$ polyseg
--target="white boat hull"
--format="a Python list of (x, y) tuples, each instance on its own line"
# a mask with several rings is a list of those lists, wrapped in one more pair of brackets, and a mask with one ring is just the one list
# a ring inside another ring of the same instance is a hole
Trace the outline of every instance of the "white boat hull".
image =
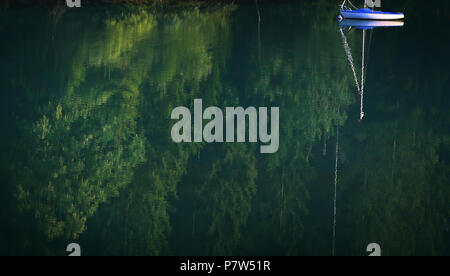
[(377, 20), (359, 20), (349, 19), (345, 19), (339, 24), (341, 28), (342, 27), (354, 27), (362, 29), (370, 29), (382, 27), (403, 27), (405, 22), (396, 20), (392, 21), (384, 20), (383, 21)]
[(351, 10), (341, 10), (341, 12), (342, 16), (346, 19), (350, 19), (369, 20), (391, 20), (389, 21), (397, 20), (401, 20), (405, 18), (404, 14), (402, 13), (379, 12), (378, 11), (368, 12), (360, 12), (359, 10), (355, 11)]

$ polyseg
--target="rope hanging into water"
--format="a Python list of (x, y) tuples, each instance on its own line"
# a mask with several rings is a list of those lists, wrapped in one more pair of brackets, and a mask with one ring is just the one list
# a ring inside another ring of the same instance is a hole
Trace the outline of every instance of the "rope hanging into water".
[(346, 52), (348, 60), (350, 64), (354, 77), (354, 78), (358, 92), (360, 93), (360, 87), (357, 76), (354, 64), (353, 58), (351, 52), (351, 48), (350, 48), (346, 37), (342, 29), (343, 28), (340, 28), (340, 32), (343, 40), (344, 48)]
[(336, 150), (335, 165), (335, 169), (334, 190), (334, 208), (333, 225), (333, 229), (332, 250), (332, 256), (335, 256), (335, 251), (336, 245), (335, 247), (336, 239), (336, 224), (337, 204), (337, 192), (338, 176), (338, 172), (339, 152), (339, 128), (337, 125), (336, 138)]
[[(352, 10), (350, 9), (352, 8), (357, 9), (359, 9), (349, 0), (344, 0), (344, 1), (341, 5), (341, 9), (345, 9), (344, 8), (348, 10)], [(348, 7), (344, 4), (348, 1), (349, 5), (350, 3), (351, 8), (350, 8), (348, 8)]]
[(351, 6), (355, 9), (358, 9), (350, 0), (348, 1)]
[(363, 120), (365, 114), (364, 113), (363, 107), (364, 99), (364, 89), (365, 71), (365, 46), (366, 30), (363, 30), (363, 37), (362, 60), (361, 85), (360, 95), (361, 100), (360, 105), (360, 120)]
[[(344, 48), (353, 73), (355, 83), (358, 91), (360, 95), (360, 117), (359, 122), (362, 121), (365, 115), (363, 107), (364, 107), (364, 92), (365, 86), (364, 86), (367, 69), (365, 56), (366, 42), (365, 44), (366, 36), (366, 30), (363, 30), (362, 53), (362, 59), (361, 80), (361, 84), (359, 84), (357, 76), (353, 58), (351, 53), (351, 49), (348, 43), (347, 38), (344, 33), (342, 28), (340, 28), (340, 32), (342, 37)], [(370, 35), (369, 46), (369, 53), (370, 51), (370, 46), (372, 39), (372, 31)]]

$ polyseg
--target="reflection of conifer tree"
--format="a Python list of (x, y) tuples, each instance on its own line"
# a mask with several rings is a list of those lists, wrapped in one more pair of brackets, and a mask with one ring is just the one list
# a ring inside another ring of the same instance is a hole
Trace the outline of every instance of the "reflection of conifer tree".
[[(347, 210), (341, 221), (346, 231), (342, 231), (346, 236), (337, 240), (346, 249), (345, 254), (366, 253), (364, 250), (368, 243), (376, 241), (382, 246), (383, 255), (444, 255), (448, 253), (449, 219), (449, 210), (448, 206), (450, 191), (448, 186), (449, 172), (448, 157), (449, 139), (448, 116), (448, 103), (446, 94), (448, 90), (448, 72), (442, 72), (441, 67), (448, 63), (448, 57), (444, 54), (448, 47), (432, 34), (427, 33), (418, 48), (434, 45), (433, 51), (439, 56), (447, 57), (438, 61), (437, 66), (431, 66), (425, 75), (423, 71), (423, 62), (419, 59), (413, 59), (407, 69), (390, 59), (400, 59), (410, 59), (409, 53), (390, 53), (391, 45), (379, 45), (381, 51), (389, 54), (380, 65), (390, 69), (386, 73), (384, 68), (373, 68), (382, 72), (378, 76), (388, 75), (393, 77), (379, 78), (373, 90), (379, 92), (373, 95), (372, 113), (377, 115), (362, 129), (349, 128), (347, 142), (343, 145), (350, 159), (357, 162), (344, 162), (343, 186), (346, 196), (341, 206)], [(395, 41), (404, 44), (408, 39), (406, 35)]]
[(246, 145), (225, 145), (215, 152), (211, 146), (202, 153), (206, 156), (215, 155), (215, 161), (210, 162), (208, 157), (197, 160), (190, 170), (193, 174), (190, 189), (194, 190), (191, 199), (194, 203), (192, 217), (193, 232), (187, 238), (191, 239), (198, 253), (204, 254), (223, 255), (233, 254), (239, 244), (243, 242), (242, 237), (252, 206), (252, 200), (256, 190), (255, 180), (258, 172), (256, 171), (254, 152), (248, 150)]
[[(229, 7), (212, 11), (186, 10), (175, 13), (155, 14), (147, 10), (119, 8), (107, 15), (94, 10), (84, 9), (79, 13), (63, 13), (57, 24), (46, 14), (36, 12), (34, 19), (43, 23), (35, 27), (14, 13), (4, 20), (1, 31), (9, 40), (0, 45), (1, 53), (20, 53), (23, 59), (3, 54), (0, 78), (7, 89), (18, 92), (14, 97), (17, 113), (7, 129), (14, 129), (2, 149), (14, 144), (11, 161), (2, 154), (2, 174), (12, 174), (12, 184), (1, 190), (16, 195), (21, 208), (29, 211), (18, 215), (22, 232), (15, 236), (30, 239), (32, 233), (43, 247), (35, 250), (53, 254), (40, 238), (76, 237), (93, 246), (98, 254), (158, 255), (163, 254), (252, 254), (256, 255), (329, 254), (332, 194), (328, 192), (332, 166), (321, 156), (324, 147), (315, 143), (321, 139), (334, 142), (336, 120), (341, 130), (341, 160), (337, 246), (340, 254), (364, 253), (366, 243), (378, 241), (386, 254), (437, 254), (449, 251), (449, 203), (448, 132), (445, 94), (448, 84), (445, 72), (431, 68), (424, 78), (422, 68), (397, 68), (387, 59), (388, 74), (397, 77), (396, 71), (406, 70), (403, 88), (408, 94), (387, 90), (398, 85), (387, 80), (374, 89), (372, 114), (380, 113), (361, 128), (342, 126), (347, 120), (346, 110), (355, 100), (352, 78), (334, 20), (335, 6), (304, 9), (301, 2), (295, 11), (304, 15), (297, 21), (292, 21), (292, 5), (280, 5), (275, 8), (261, 8), (261, 36), (258, 31), (254, 6), (249, 13), (236, 11), (235, 23), (229, 19)], [(174, 144), (170, 139), (170, 111), (177, 106), (191, 106), (195, 97), (201, 97), (207, 106), (280, 106), (280, 148), (277, 154), (261, 156), (253, 145), (241, 144), (224, 145)], [(435, 41), (434, 51), (441, 50), (442, 65), (446, 64), (445, 43)], [(23, 43), (22, 33), (34, 42), (32, 46)], [(424, 49), (429, 38), (414, 42)], [(40, 229), (39, 235), (34, 235), (36, 223)], [(20, 250), (28, 250), (31, 245), (24, 245)]]
[[(337, 33), (332, 23), (326, 25), (327, 19), (321, 19), (321, 24), (311, 24), (313, 28), (299, 29), (288, 27), (291, 23), (280, 20), (279, 11), (272, 9), (273, 14), (265, 15), (265, 36), (270, 37), (276, 36), (281, 44), (290, 51), (277, 51), (278, 44), (265, 43), (265, 55), (261, 63), (254, 62), (255, 68), (250, 69), (251, 74), (246, 86), (252, 101), (259, 100), (261, 106), (280, 106), (280, 134), (281, 140), (279, 152), (272, 156), (265, 157), (257, 166), (260, 171), (258, 181), (258, 191), (253, 209), (255, 220), (250, 224), (252, 229), (258, 229), (259, 233), (251, 232), (249, 245), (264, 244), (260, 249), (248, 248), (251, 253), (264, 252), (271, 254), (299, 254), (303, 249), (305, 232), (311, 233), (310, 225), (304, 225), (309, 213), (310, 200), (309, 189), (316, 185), (318, 176), (311, 163), (320, 152), (314, 148), (315, 142), (325, 137), (334, 135), (336, 120), (339, 126), (346, 121), (346, 114), (338, 110), (344, 110), (355, 100), (351, 89), (346, 64)], [(327, 51), (317, 52), (317, 46), (327, 44)], [(270, 20), (277, 19), (277, 28), (271, 28)], [(283, 35), (279, 35), (279, 28), (284, 30)], [(257, 60), (256, 54), (252, 54), (252, 60)], [(326, 63), (317, 62), (326, 59)]]
[[(439, 254), (445, 250), (444, 242), (449, 225), (447, 204), (449, 191), (444, 179), (448, 179), (448, 164), (442, 159), (441, 150), (447, 138), (440, 130), (429, 124), (432, 120), (419, 109), (414, 111), (401, 113), (409, 115), (388, 122), (384, 121), (371, 124), (355, 139), (350, 140), (348, 147), (359, 145), (360, 155), (364, 162), (350, 164), (352, 173), (347, 176), (348, 187), (346, 188), (349, 214), (345, 216), (347, 227), (355, 229), (365, 229), (358, 233), (359, 237), (355, 239), (353, 230), (352, 237), (346, 237), (342, 240), (354, 245), (345, 248), (361, 248), (372, 241), (376, 241), (383, 245), (383, 251), (387, 255)], [(389, 109), (389, 103), (382, 103), (382, 110)], [(364, 196), (354, 196), (357, 194), (364, 194)]]
[[(22, 208), (32, 211), (42, 230), (50, 239), (62, 236), (75, 239), (86, 230), (86, 219), (94, 215), (100, 204), (119, 195), (119, 191), (128, 185), (133, 175), (133, 168), (144, 160), (144, 139), (137, 129), (136, 120), (139, 95), (138, 87), (143, 78), (142, 67), (122, 75), (116, 68), (115, 56), (120, 56), (120, 51), (127, 52), (129, 48), (107, 39), (101, 47), (108, 50), (100, 57), (82, 46), (74, 60), (73, 77), (62, 97), (52, 100), (40, 110), (42, 118), (34, 123), (29, 136), (24, 133), (26, 143), (32, 145), (27, 151), (28, 159), (22, 166), (22, 173), (16, 176), (18, 184), (18, 198)], [(150, 30), (127, 20), (117, 24), (114, 32), (118, 37), (127, 38), (119, 34), (133, 34), (129, 39), (136, 38), (134, 28), (144, 32)], [(98, 64), (108, 65), (117, 76), (111, 80), (105, 80), (102, 71), (97, 68)], [(149, 24), (148, 17), (144, 17), (144, 21)], [(90, 58), (96, 56), (95, 61)]]
[(228, 38), (226, 21), (227, 9), (215, 12), (205, 12), (201, 13), (197, 10), (186, 11), (178, 14), (169, 14), (158, 20), (160, 27), (151, 34), (137, 53), (141, 57), (149, 53), (159, 53), (144, 66), (148, 71), (145, 83), (140, 89), (142, 96), (139, 106), (144, 132), (148, 142), (146, 146), (147, 162), (137, 170), (135, 180), (122, 192), (120, 197), (104, 207), (93, 220), (92, 224), (95, 229), (101, 232), (100, 239), (97, 232), (87, 233), (86, 240), (99, 239), (108, 254), (151, 255), (168, 254), (167, 239), (172, 227), (169, 215), (171, 207), (168, 200), (177, 196), (179, 182), (186, 173), (189, 159), (202, 147), (197, 144), (174, 144), (169, 136), (172, 123), (169, 116), (174, 106), (189, 106), (200, 88), (202, 82), (211, 74), (213, 57), (219, 60), (223, 58), (220, 53), (211, 53), (208, 47), (225, 44)]

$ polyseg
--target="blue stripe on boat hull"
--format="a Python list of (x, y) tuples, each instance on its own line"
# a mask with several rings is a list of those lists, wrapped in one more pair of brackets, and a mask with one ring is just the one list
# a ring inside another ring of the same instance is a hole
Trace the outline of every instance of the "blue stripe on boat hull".
[(368, 9), (362, 9), (358, 10), (342, 10), (340, 11), (343, 17), (349, 19), (373, 20), (399, 20), (404, 19), (404, 15), (403, 13), (395, 12), (389, 12), (375, 11)]

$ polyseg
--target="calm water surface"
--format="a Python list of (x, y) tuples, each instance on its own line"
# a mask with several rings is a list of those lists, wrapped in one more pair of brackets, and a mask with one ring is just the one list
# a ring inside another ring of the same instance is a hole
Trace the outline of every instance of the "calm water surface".
[[(366, 68), (363, 105), (344, 46), (337, 18), (337, 4), (333, 0), (259, 5), (260, 21), (255, 5), (226, 6), (209, 9), (160, 9), (122, 6), (86, 7), (77, 10), (36, 8), (0, 10), (0, 67), (1, 115), (0, 198), (3, 205), (0, 211), (0, 255), (65, 255), (66, 245), (74, 241), (81, 245), (83, 255), (332, 255), (334, 192), (336, 187), (335, 255), (368, 255), (366, 248), (369, 243), (379, 243), (384, 255), (450, 255), (450, 245), (449, 88), (449, 71), (448, 3), (432, 5), (432, 16), (427, 20), (420, 16), (419, 1), (405, 1), (385, 7), (405, 11), (407, 18), (403, 27), (366, 30), (364, 54)], [(259, 144), (174, 144), (171, 139), (171, 111), (178, 106), (192, 107), (195, 98), (202, 98), (204, 106), (280, 107), (280, 145), (278, 153), (265, 155), (259, 153)], [(363, 30), (346, 27), (343, 31), (350, 47), (359, 86), (361, 81)], [(360, 122), (361, 107), (365, 115)]]

